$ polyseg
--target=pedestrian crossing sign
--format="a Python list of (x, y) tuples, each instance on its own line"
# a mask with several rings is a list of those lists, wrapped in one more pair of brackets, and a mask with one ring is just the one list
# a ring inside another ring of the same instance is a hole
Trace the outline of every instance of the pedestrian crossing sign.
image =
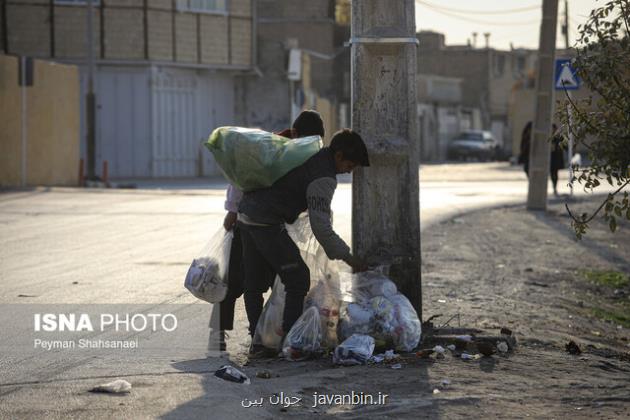
[(581, 81), (577, 75), (575, 69), (571, 65), (571, 59), (555, 59), (555, 90), (576, 90), (580, 88)]

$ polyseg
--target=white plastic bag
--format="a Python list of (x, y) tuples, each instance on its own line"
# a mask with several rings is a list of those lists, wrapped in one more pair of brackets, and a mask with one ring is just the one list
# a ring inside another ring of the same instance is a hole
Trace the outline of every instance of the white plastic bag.
[(403, 294), (397, 294), (389, 297), (389, 299), (394, 306), (395, 320), (395, 325), (393, 333), (393, 339), (396, 350), (408, 352), (414, 349), (420, 341), (421, 337), (421, 323), (415, 310), (408, 299)]
[(384, 274), (386, 270), (382, 267), (376, 270), (352, 275), (345, 273), (341, 273), (341, 279), (344, 301), (340, 315), (338, 333), (341, 340), (347, 339), (354, 334), (362, 334), (369, 335), (375, 339), (375, 346), (380, 347), (393, 346), (399, 351), (411, 352), (418, 344), (421, 337), (421, 324), (415, 310), (407, 298), (398, 292), (394, 283)]
[(305, 298), (304, 307), (306, 309), (313, 307), (317, 309), (319, 313), (321, 323), (322, 339), (322, 347), (333, 349), (338, 343), (337, 332), (337, 328), (339, 320), (340, 298), (339, 286), (334, 284), (334, 280), (332, 275), (327, 275), (315, 284), (310, 290)]
[(286, 294), (284, 286), (279, 277), (276, 277), (271, 294), (264, 306), (263, 310), (258, 321), (252, 343), (258, 345), (262, 345), (267, 348), (279, 351), (281, 349), (283, 332), (282, 328)]
[(336, 348), (333, 354), (333, 363), (344, 365), (358, 365), (367, 363), (373, 353), (375, 345), (374, 338), (368, 335), (353, 334)]
[(212, 303), (220, 302), (225, 298), (227, 291), (228, 271), (233, 234), (233, 231), (226, 231), (222, 226), (212, 237), (203, 249), (199, 257), (194, 259), (188, 271), (185, 279), (184, 286), (196, 297), (202, 300)]
[(356, 274), (345, 272), (340, 273), (341, 278), (342, 290), (344, 296), (344, 300), (358, 302), (366, 301), (376, 296), (390, 296), (398, 293), (396, 285), (389, 279), (385, 273), (386, 270), (383, 266), (376, 269)]
[(287, 360), (294, 361), (304, 360), (313, 356), (319, 352), (321, 348), (322, 333), (321, 332), (321, 323), (317, 307), (310, 307), (300, 316), (291, 328), (284, 341), (282, 351)]

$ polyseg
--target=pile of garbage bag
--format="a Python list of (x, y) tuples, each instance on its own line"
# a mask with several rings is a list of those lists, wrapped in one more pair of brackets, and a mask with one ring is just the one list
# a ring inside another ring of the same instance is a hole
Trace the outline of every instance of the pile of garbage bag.
[[(283, 353), (288, 360), (302, 360), (325, 350), (334, 350), (335, 359), (347, 363), (362, 362), (370, 358), (374, 348), (392, 347), (399, 351), (408, 352), (417, 346), (421, 337), (421, 324), (413, 307), (407, 298), (398, 292), (396, 285), (387, 277), (385, 266), (355, 275), (342, 270), (347, 268), (337, 261), (330, 261), (312, 233), (307, 215), (302, 215), (293, 225), (287, 225), (287, 231), (296, 244), (311, 273), (311, 287), (304, 300), (304, 312), (288, 333), (284, 341), (282, 327), (286, 295), (282, 281), (276, 276), (270, 297), (266, 301), (255, 331), (252, 342)], [(213, 303), (223, 300), (227, 291), (227, 272), (232, 234), (220, 228), (203, 250), (200, 257), (194, 260), (188, 271), (185, 282), (185, 287), (198, 298)]]
[(374, 337), (376, 347), (393, 347), (397, 350), (407, 352), (413, 350), (419, 343), (421, 336), (421, 324), (416, 312), (407, 298), (398, 292), (394, 283), (380, 269), (352, 275), (343, 272), (341, 282), (347, 286), (346, 294), (349, 299), (342, 304), (338, 329), (339, 338), (343, 340), (355, 334), (366, 334)]
[(269, 187), (277, 180), (293, 169), (301, 165), (321, 149), (322, 145), (321, 136), (312, 136), (295, 139), (289, 139), (263, 130), (237, 127), (219, 127), (213, 131), (205, 145), (213, 154), (216, 161), (227, 179), (237, 188), (242, 191), (249, 191)]

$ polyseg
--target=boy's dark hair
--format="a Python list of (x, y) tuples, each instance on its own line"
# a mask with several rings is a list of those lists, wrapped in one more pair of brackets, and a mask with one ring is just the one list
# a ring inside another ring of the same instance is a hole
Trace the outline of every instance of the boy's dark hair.
[(318, 135), (323, 138), (325, 133), (323, 121), (319, 113), (313, 110), (305, 110), (307, 111), (302, 111), (293, 123), (293, 127), (297, 132), (298, 137), (304, 137)]
[(370, 166), (367, 149), (365, 144), (359, 134), (349, 129), (343, 129), (334, 134), (329, 147), (333, 153), (341, 151), (344, 160), (348, 160), (356, 163), (362, 166)]

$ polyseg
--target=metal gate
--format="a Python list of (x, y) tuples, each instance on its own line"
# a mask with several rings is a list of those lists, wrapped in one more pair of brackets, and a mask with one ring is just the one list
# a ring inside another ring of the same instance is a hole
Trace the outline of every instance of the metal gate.
[(153, 148), (152, 173), (153, 177), (191, 177), (196, 175), (198, 158), (198, 145), (196, 129), (196, 122), (195, 91), (197, 84), (196, 75), (194, 71), (171, 69), (162, 69), (153, 67), (151, 74), (152, 116), (152, 144)]

